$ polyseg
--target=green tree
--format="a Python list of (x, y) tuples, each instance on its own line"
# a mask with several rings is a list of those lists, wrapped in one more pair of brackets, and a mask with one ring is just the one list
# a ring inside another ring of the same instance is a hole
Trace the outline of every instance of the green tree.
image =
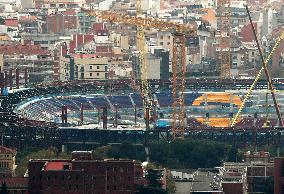
[(16, 169), (16, 174), (19, 176), (23, 176), (25, 173), (27, 169), (29, 160), (32, 159), (70, 159), (70, 155), (69, 155), (65, 153), (59, 153), (58, 149), (54, 147), (49, 147), (51, 148), (41, 150), (31, 149), (31, 151), (25, 150), (24, 149), (23, 153), (18, 156), (17, 154), (17, 163), (18, 165)]
[(0, 17), (0, 25), (4, 25), (5, 23), (5, 19), (2, 17)]
[(173, 194), (177, 191), (176, 190), (175, 182), (171, 174), (169, 173), (168, 172), (167, 179), (167, 186), (166, 190), (168, 194)]
[(93, 152), (93, 157), (96, 158), (100, 158), (102, 159), (107, 158), (107, 155), (109, 151), (110, 151), (112, 147), (109, 145), (105, 146), (103, 146), (96, 148)]

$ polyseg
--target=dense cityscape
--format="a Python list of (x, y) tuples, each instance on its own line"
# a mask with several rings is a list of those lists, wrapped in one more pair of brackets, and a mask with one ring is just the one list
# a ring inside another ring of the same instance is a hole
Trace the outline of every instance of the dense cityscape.
[(0, 0), (0, 194), (198, 194), (284, 194), (284, 122), (282, 118), (284, 103), (284, 0)]

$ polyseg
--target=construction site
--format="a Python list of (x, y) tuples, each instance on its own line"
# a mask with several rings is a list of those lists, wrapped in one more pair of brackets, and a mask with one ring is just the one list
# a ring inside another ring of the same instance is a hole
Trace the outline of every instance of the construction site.
[[(260, 67), (254, 78), (248, 77), (242, 77), (234, 78), (230, 69), (233, 61), (231, 52), (232, 46), (231, 17), (230, 0), (220, 0), (217, 7), (218, 29), (214, 30), (185, 23), (181, 23), (154, 18), (145, 17), (141, 7), (141, 0), (136, 0), (136, 15), (127, 15), (114, 12), (89, 9), (81, 9), (86, 15), (98, 18), (99, 20), (113, 24), (134, 26), (136, 30), (136, 56), (135, 68), (128, 79), (113, 79), (110, 75), (107, 80), (83, 81), (79, 80), (30, 85), (28, 81), (31, 77), (29, 67), (7, 71), (4, 67), (0, 77), (2, 95), (1, 100), (2, 111), (1, 115), (2, 133), (2, 141), (12, 145), (23, 146), (34, 143), (55, 145), (66, 144), (85, 144), (92, 145), (112, 143), (119, 143), (127, 141), (144, 145), (152, 139), (167, 139), (168, 141), (190, 137), (228, 142), (235, 146), (258, 145), (274, 144), (279, 146), (283, 144), (283, 123), (281, 109), (284, 105), (283, 83), (284, 79), (271, 77), (267, 65), (284, 37), (282, 33), (275, 41), (270, 53), (263, 55), (251, 17), (249, 7), (244, 4), (254, 38), (260, 57)], [(187, 53), (191, 51), (190, 45), (198, 36), (205, 32), (215, 40), (217, 50), (216, 54), (219, 76), (212, 78), (190, 78), (186, 76), (187, 70)], [(171, 61), (171, 73), (168, 79), (152, 79), (150, 75), (152, 70), (147, 62), (148, 47), (146, 41), (150, 28), (163, 32), (170, 32), (173, 37), (172, 41), (173, 49)]]

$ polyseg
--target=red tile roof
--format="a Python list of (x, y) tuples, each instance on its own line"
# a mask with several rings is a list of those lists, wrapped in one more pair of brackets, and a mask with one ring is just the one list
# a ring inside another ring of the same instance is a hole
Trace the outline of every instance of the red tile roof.
[(19, 20), (21, 21), (19, 22), (23, 22), (36, 21), (37, 19), (37, 17), (35, 16), (21, 16)]
[(9, 19), (5, 19), (5, 25), (9, 27), (18, 27), (18, 23), (19, 25), (18, 20), (19, 19), (13, 18), (7, 18)]
[(71, 163), (69, 162), (51, 161), (53, 162), (47, 162), (47, 163), (44, 168), (45, 171), (56, 170), (64, 170), (64, 166), (67, 165), (71, 168)]
[(13, 149), (2, 146), (0, 146), (0, 154), (11, 154), (15, 155), (16, 154), (16, 150), (13, 150)]
[(76, 11), (74, 9), (71, 9), (67, 10), (64, 12), (63, 11), (63, 15), (77, 15)]
[(97, 55), (95, 54), (73, 54), (71, 55), (75, 58), (82, 58), (80, 59), (89, 58), (96, 58)]
[(72, 53), (74, 53), (76, 48), (79, 46), (82, 46), (94, 40), (95, 36), (92, 34), (74, 34), (72, 38), (72, 41), (70, 43), (70, 48), (69, 52)]
[(0, 54), (9, 55), (14, 55), (14, 54), (18, 55), (22, 54), (20, 55), (50, 55), (50, 52), (41, 48), (40, 45), (0, 45)]

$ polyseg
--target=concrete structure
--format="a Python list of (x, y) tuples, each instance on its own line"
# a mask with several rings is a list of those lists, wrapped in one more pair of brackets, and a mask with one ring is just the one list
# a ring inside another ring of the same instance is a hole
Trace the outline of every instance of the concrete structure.
[[(161, 66), (160, 62), (161, 60), (160, 58), (153, 55), (149, 55), (148, 53), (147, 58), (147, 63), (146, 61), (147, 67), (147, 72), (143, 72), (143, 75), (148, 79), (160, 79)], [(132, 60), (134, 76), (138, 79), (141, 79), (141, 72), (144, 71), (141, 67), (138, 54), (134, 56)]]

